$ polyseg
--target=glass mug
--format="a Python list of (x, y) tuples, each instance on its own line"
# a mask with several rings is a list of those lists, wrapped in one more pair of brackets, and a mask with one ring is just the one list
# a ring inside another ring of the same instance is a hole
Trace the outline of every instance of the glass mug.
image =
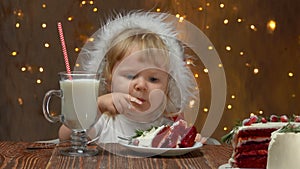
[[(59, 72), (60, 80), (59, 82), (60, 86), (60, 90), (51, 90), (46, 93), (44, 97), (43, 104), (43, 112), (46, 119), (52, 123), (59, 122), (63, 123), (67, 127), (72, 130), (71, 139), (71, 146), (61, 150), (61, 154), (71, 156), (91, 156), (95, 155), (99, 152), (96, 148), (92, 149), (87, 147), (88, 140), (87, 135), (87, 130), (91, 128), (98, 119), (98, 108), (97, 99), (99, 92), (100, 74), (91, 72), (79, 71), (74, 71), (69, 73), (65, 72)], [(58, 96), (61, 100), (61, 114), (57, 116), (51, 116), (49, 109), (49, 104), (52, 96)]]

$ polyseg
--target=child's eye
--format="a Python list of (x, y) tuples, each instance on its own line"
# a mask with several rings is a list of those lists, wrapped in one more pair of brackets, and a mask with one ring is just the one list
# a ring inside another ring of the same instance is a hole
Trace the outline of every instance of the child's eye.
[(135, 76), (130, 74), (129, 74), (125, 76), (127, 77), (126, 78), (131, 80), (135, 78)]
[(159, 81), (159, 79), (154, 77), (150, 77), (149, 80), (151, 82), (155, 82)]

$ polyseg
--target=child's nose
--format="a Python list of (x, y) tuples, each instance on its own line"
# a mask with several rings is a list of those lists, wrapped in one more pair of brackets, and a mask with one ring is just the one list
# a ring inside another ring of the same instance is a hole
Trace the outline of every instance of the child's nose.
[(147, 90), (147, 85), (146, 80), (142, 77), (138, 77), (140, 78), (136, 78), (134, 82), (134, 89), (138, 91), (142, 91)]

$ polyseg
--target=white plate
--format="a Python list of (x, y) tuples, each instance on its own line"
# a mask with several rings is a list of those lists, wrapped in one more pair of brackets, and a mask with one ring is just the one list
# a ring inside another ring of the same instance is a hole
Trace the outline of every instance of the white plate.
[(169, 156), (176, 156), (183, 155), (190, 152), (195, 150), (201, 147), (202, 147), (202, 143), (198, 142), (195, 143), (193, 147), (183, 148), (157, 148), (145, 147), (137, 146), (121, 142), (118, 144), (120, 144), (125, 147), (139, 153), (151, 154), (152, 155)]
[(231, 165), (227, 163), (228, 164), (224, 164), (218, 167), (220, 168), (217, 169), (256, 169), (254, 168), (237, 168), (231, 167)]
[(237, 169), (239, 168), (234, 168), (230, 166), (232, 165), (228, 164), (224, 164), (218, 167), (220, 168), (217, 169)]

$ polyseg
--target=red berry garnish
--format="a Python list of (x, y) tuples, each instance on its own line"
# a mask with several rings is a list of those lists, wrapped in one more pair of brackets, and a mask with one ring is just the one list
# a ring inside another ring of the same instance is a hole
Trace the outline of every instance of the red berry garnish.
[(261, 120), (262, 123), (267, 123), (267, 121), (265, 117), (262, 117)]
[(282, 115), (281, 117), (280, 115), (280, 121), (283, 122), (288, 122), (288, 117), (286, 115)]
[(250, 119), (251, 118), (246, 118), (248, 119), (244, 119), (242, 123), (244, 127), (245, 126), (250, 126), (252, 123)]
[(294, 118), (294, 122), (300, 122), (300, 116), (295, 116)]
[(252, 123), (256, 123), (258, 120), (258, 119), (257, 115), (252, 115), (251, 117), (250, 115), (250, 120)]
[(270, 117), (270, 121), (273, 122), (278, 122), (278, 116), (276, 115), (271, 115)]

